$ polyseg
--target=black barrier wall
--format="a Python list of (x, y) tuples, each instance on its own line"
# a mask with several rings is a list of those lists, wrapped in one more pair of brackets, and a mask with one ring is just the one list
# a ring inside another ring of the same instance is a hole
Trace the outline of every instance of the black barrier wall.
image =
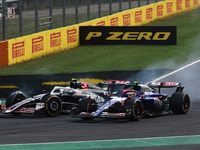
[(140, 81), (144, 84), (159, 77), (160, 76), (170, 71), (172, 71), (168, 69), (156, 69), (158, 70), (127, 71), (120, 71), (100, 72), (79, 73), (67, 74), (62, 74), (42, 75), (25, 75), (5, 76), (0, 76), (0, 98), (5, 98), (10, 94), (15, 91), (19, 90), (23, 92), (28, 96), (32, 94), (37, 94), (42, 93), (42, 90), (52, 91), (50, 90), (56, 85), (43, 85), (44, 82), (67, 82), (71, 81), (72, 78), (80, 78), (85, 79), (83, 78), (96, 79), (106, 80), (108, 79), (127, 80), (136, 81)]

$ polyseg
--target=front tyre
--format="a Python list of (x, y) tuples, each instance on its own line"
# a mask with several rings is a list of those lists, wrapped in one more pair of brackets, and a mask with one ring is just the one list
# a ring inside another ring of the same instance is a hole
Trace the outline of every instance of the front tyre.
[[(84, 112), (90, 113), (97, 110), (97, 105), (95, 100), (91, 99), (91, 97), (87, 97), (85, 98), (84, 98), (80, 100), (78, 108), (79, 112), (79, 113)], [(92, 120), (95, 118), (91, 117), (80, 117), (84, 120)]]
[(47, 95), (49, 96), (45, 96), (42, 100), (43, 103), (44, 101), (45, 105), (45, 116), (49, 116), (54, 117), (58, 115), (61, 111), (63, 106), (62, 103), (62, 102), (59, 97), (55, 96)]
[(142, 102), (138, 99), (127, 99), (124, 104), (124, 110), (126, 117), (129, 121), (134, 121), (134, 120), (138, 121), (142, 118), (143, 114), (143, 106)]
[(6, 102), (6, 108), (7, 108), (27, 98), (26, 97), (21, 91), (17, 91), (12, 93), (7, 97)]
[(184, 114), (188, 113), (190, 106), (190, 99), (188, 95), (189, 94), (187, 94), (183, 92), (176, 92), (172, 94), (170, 102), (171, 105), (170, 106), (173, 113), (178, 114)]

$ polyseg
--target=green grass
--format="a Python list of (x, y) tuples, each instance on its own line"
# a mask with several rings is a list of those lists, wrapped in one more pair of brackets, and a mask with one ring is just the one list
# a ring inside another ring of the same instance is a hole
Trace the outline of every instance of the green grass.
[(104, 46), (106, 45), (96, 46), (80, 46), (73, 49), (55, 54), (49, 55), (45, 57), (33, 60), (15, 65), (4, 67), (0, 67), (0, 75), (18, 75), (22, 74), (26, 75), (35, 74), (44, 74), (67, 73), (101, 71), (126, 70), (158, 69), (175, 69), (186, 64), (199, 59), (200, 55), (200, 9), (196, 9), (196, 10), (164, 20), (159, 20), (148, 25), (155, 26), (177, 26), (177, 46), (164, 46), (156, 45), (158, 46), (142, 45), (112, 45)]

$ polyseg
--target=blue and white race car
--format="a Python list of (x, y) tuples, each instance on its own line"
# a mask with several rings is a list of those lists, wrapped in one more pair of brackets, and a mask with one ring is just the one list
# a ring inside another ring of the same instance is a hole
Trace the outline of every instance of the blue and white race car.
[[(153, 82), (146, 85), (142, 84), (139, 82), (124, 81), (114, 80), (109, 80), (106, 84), (113, 84), (113, 87), (118, 84), (121, 84), (125, 86), (125, 88), (121, 88), (118, 92), (112, 92), (111, 88), (111, 95), (108, 95), (108, 100), (104, 104), (100, 105), (94, 100), (92, 96), (85, 97), (80, 100), (79, 105), (72, 107), (70, 115), (73, 117), (79, 117), (85, 120), (91, 120), (95, 118), (101, 117), (120, 118), (126, 118), (130, 121), (135, 120), (140, 120), (144, 114), (152, 116), (166, 114), (164, 113), (172, 112), (176, 114), (187, 114), (189, 110), (190, 106), (190, 99), (187, 93), (182, 92), (183, 88), (180, 83), (170, 82)], [(172, 88), (174, 87), (177, 89), (175, 91), (170, 97), (166, 94), (159, 93), (161, 88)], [(157, 90), (155, 90), (158, 89), (158, 93)]]

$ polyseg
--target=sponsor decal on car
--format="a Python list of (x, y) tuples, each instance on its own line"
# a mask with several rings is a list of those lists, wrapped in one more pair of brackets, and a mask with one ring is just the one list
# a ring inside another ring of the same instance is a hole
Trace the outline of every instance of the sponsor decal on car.
[(159, 85), (170, 86), (178, 86), (179, 84), (180, 83), (172, 82), (154, 82), (150, 85), (156, 85), (161, 86)]
[(81, 85), (82, 85), (81, 88), (84, 89), (88, 89), (88, 84), (86, 82), (82, 82)]
[(45, 107), (45, 103), (37, 103), (36, 106), (35, 110), (37, 111), (40, 110)]
[(125, 117), (125, 113), (107, 113), (108, 116), (112, 116), (121, 117)]
[(162, 101), (158, 100), (159, 99), (154, 99), (154, 105), (160, 107), (163, 105)]
[(179, 83), (169, 82), (165, 82), (164, 85), (179, 85)]
[(84, 116), (88, 115), (92, 115), (92, 113), (82, 112), (79, 114)]
[(111, 82), (115, 81), (116, 84), (129, 84), (130, 82), (131, 81), (120, 80), (109, 80), (105, 82), (109, 83), (113, 83)]
[(13, 105), (4, 111), (4, 113), (9, 113), (15, 110), (21, 106), (25, 104), (30, 102), (30, 101), (34, 99), (30, 98), (27, 98), (29, 99), (24, 100)]
[(23, 107), (17, 111), (16, 112), (22, 113), (26, 113), (31, 114), (35, 112), (35, 109), (31, 108), (27, 108)]
[(125, 113), (113, 113), (103, 112), (102, 111), (101, 116), (107, 116), (120, 117), (125, 117)]

